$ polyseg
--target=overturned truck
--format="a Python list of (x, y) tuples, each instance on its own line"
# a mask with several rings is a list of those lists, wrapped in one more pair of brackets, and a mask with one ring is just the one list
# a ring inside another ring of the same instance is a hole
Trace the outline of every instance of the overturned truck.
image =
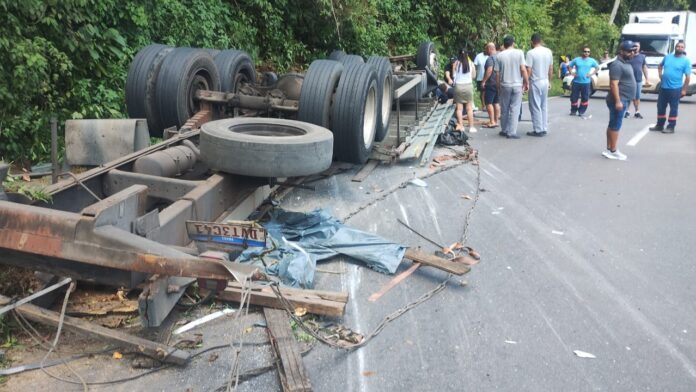
[[(266, 278), (254, 267), (199, 256), (186, 230), (186, 221), (223, 222), (247, 218), (286, 178), (316, 174), (328, 168), (333, 160), (364, 164), (375, 141), (383, 140), (389, 128), (394, 89), (392, 66), (387, 57), (340, 56), (340, 60), (315, 60), (304, 75), (292, 73), (280, 76), (267, 72), (259, 82), (251, 59), (243, 51), (177, 48), (154, 44), (143, 48), (134, 58), (127, 77), (126, 98), (129, 117), (146, 120), (149, 135), (164, 138), (161, 142), (103, 162), (106, 150), (117, 150), (117, 145), (102, 141), (101, 133), (136, 126), (133, 120), (90, 123), (73, 122), (65, 125), (76, 142), (67, 148), (68, 161), (73, 150), (73, 164), (95, 166), (79, 174), (61, 173), (64, 180), (46, 188), (51, 202), (32, 201), (17, 194), (0, 194), (0, 262), (118, 287), (143, 289), (139, 300), (142, 325), (158, 327), (194, 278), (216, 282)], [(6, 166), (0, 172), (4, 180)], [(86, 139), (97, 144), (84, 144)]]

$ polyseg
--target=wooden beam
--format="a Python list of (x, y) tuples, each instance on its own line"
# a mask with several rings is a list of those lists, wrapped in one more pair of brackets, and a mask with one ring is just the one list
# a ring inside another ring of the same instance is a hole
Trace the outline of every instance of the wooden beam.
[(375, 168), (380, 164), (379, 160), (370, 159), (352, 179), (353, 182), (361, 182), (370, 175)]
[[(148, 356), (163, 362), (179, 365), (184, 365), (189, 361), (190, 355), (188, 352), (171, 347), (134, 336), (118, 331), (99, 326), (77, 318), (65, 316), (63, 324), (65, 328), (78, 332), (97, 336), (106, 341), (112, 342), (118, 345), (130, 347)], [(33, 321), (54, 326), (58, 326), (60, 318), (58, 313), (30, 304), (25, 304), (15, 309), (25, 317)], [(10, 303), (10, 298), (0, 295), (0, 304), (2, 305)]]
[[(279, 291), (290, 301), (293, 306), (305, 308), (310, 313), (335, 317), (341, 317), (343, 316), (348, 298), (346, 293), (334, 292), (327, 292), (287, 288), (282, 287)], [(250, 296), (250, 303), (255, 305), (279, 309), (283, 309), (282, 305), (270, 287), (257, 288), (252, 289)], [(223, 291), (217, 293), (217, 298), (226, 301), (239, 302), (242, 294), (242, 290), (240, 285), (236, 284), (229, 286)]]
[(279, 369), (281, 384), (284, 392), (308, 392), (312, 390), (311, 384), (297, 343), (290, 326), (290, 320), (285, 310), (264, 308), (264, 312), (267, 324), (267, 330), (272, 344), (280, 360)]
[(424, 265), (433, 267), (458, 275), (462, 275), (467, 273), (470, 271), (470, 267), (463, 263), (455, 262), (433, 255), (431, 255), (414, 248), (408, 248), (405, 253), (404, 258), (406, 258)]
[(406, 278), (415, 272), (421, 265), (420, 263), (413, 263), (412, 266), (395, 277), (391, 280), (379, 290), (371, 295), (368, 299), (371, 303), (376, 301), (387, 292), (397, 285)]

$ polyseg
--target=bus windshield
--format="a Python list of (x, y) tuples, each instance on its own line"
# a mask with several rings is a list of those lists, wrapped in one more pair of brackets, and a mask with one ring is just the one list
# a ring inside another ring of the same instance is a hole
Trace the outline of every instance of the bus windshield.
[(648, 56), (666, 56), (669, 52), (669, 37), (665, 36), (652, 36), (630, 35), (624, 35), (620, 38), (623, 40), (629, 40), (640, 43), (642, 53)]

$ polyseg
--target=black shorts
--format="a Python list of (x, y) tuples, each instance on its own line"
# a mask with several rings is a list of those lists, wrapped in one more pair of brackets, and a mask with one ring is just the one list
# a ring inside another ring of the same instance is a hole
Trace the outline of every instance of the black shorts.
[(496, 86), (495, 85), (493, 86), (487, 85), (485, 89), (485, 96), (484, 100), (486, 105), (498, 104), (499, 102), (498, 91)]
[(476, 87), (477, 91), (481, 92), (485, 89), (482, 86), (482, 81), (476, 81)]

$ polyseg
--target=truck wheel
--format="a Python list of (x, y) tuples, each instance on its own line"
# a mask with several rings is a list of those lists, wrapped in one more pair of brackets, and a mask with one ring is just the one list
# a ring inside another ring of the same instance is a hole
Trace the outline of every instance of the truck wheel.
[(211, 57), (215, 58), (221, 51), (217, 49), (207, 48), (206, 48), (202, 50), (205, 50)]
[(241, 82), (256, 83), (256, 73), (253, 62), (250, 57), (246, 52), (232, 49), (233, 50), (224, 50), (215, 55), (214, 60), (215, 64), (220, 75), (221, 86), (222, 92), (237, 92), (239, 88), (238, 84)]
[(163, 128), (155, 99), (155, 86), (162, 62), (165, 58), (174, 48), (165, 45), (157, 44), (152, 44), (141, 49), (136, 55), (131, 63), (128, 71), (125, 90), (127, 111), (129, 118), (144, 118), (147, 120), (149, 132), (151, 136), (161, 137)]
[(393, 72), (388, 57), (372, 56), (367, 59), (367, 64), (373, 66), (377, 74), (377, 97), (379, 118), (378, 118), (375, 136), (375, 141), (382, 141), (388, 132), (391, 115), (392, 104), (394, 95), (393, 82)]
[(361, 56), (357, 55), (349, 54), (351, 55), (346, 55), (342, 57), (339, 61), (345, 66), (352, 64), (364, 64), (365, 62), (363, 58)]
[(172, 126), (180, 127), (199, 110), (199, 104), (194, 98), (197, 90), (220, 90), (220, 78), (212, 58), (205, 50), (189, 48), (178, 48), (173, 50), (171, 54), (167, 56), (162, 64), (155, 88), (155, 96), (164, 128)]
[(331, 130), (334, 135), (334, 157), (338, 160), (360, 164), (366, 162), (369, 157), (374, 140), (376, 127), (379, 115), (377, 109), (377, 74), (373, 67), (363, 64), (347, 65), (344, 73), (339, 82), (332, 107)]
[(429, 41), (425, 41), (419, 45), (416, 56), (416, 61), (417, 69), (426, 70), (428, 78), (428, 83), (437, 85), (437, 75), (439, 71), (439, 66), (436, 49), (433, 43)]
[(342, 50), (333, 50), (329, 55), (327, 59), (331, 60), (340, 61), (341, 61), (342, 58), (346, 56), (346, 53)]
[(212, 169), (228, 173), (258, 177), (292, 177), (316, 174), (329, 168), (332, 160), (333, 136), (327, 129), (316, 125), (293, 120), (262, 118), (234, 118), (208, 122), (201, 127), (200, 144), (201, 159)]
[(299, 101), (298, 120), (307, 122), (321, 126), (325, 128), (329, 128), (331, 103), (334, 92), (344, 69), (343, 65), (337, 61), (327, 60), (315, 60), (311, 64), (305, 75)]

